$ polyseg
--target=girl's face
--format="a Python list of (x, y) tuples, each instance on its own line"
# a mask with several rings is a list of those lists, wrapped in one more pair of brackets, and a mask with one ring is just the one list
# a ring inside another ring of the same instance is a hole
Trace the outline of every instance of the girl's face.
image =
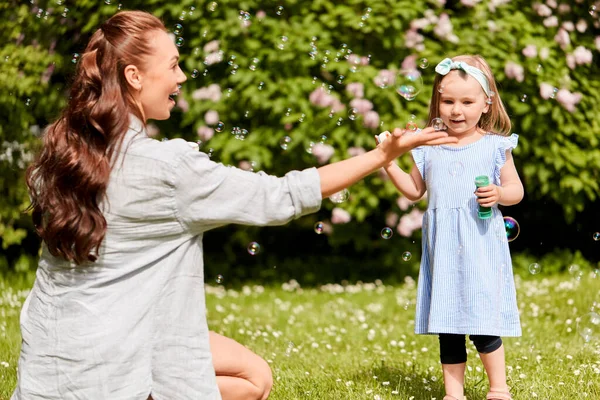
[(176, 97), (179, 93), (179, 85), (187, 80), (187, 78), (178, 65), (179, 53), (171, 37), (165, 31), (157, 31), (151, 38), (154, 49), (154, 53), (145, 60), (145, 67), (143, 71), (140, 71), (141, 81), (141, 88), (139, 92), (138, 101), (140, 102), (146, 119), (164, 120), (169, 118), (171, 109), (176, 105)]
[(457, 70), (452, 70), (442, 80), (440, 84), (443, 85), (443, 91), (440, 96), (439, 112), (440, 116), (447, 127), (448, 134), (459, 138), (468, 136), (476, 132), (478, 123), (483, 113), (488, 112), (490, 106), (486, 103), (487, 97), (478, 81), (469, 75)]

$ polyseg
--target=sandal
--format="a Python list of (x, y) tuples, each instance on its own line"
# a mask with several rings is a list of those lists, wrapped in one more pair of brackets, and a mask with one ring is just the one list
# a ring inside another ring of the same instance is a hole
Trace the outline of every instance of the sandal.
[(486, 396), (486, 400), (512, 400), (510, 393), (506, 392), (493, 391), (489, 391)]

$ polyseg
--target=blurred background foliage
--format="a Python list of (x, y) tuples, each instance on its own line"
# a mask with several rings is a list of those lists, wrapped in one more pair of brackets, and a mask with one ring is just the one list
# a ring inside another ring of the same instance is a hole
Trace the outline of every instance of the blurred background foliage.
[[(0, 182), (0, 271), (34, 271), (40, 244), (25, 209), (29, 201), (24, 182), (24, 169), (32, 158), (44, 128), (60, 114), (74, 68), (90, 36), (100, 23), (121, 9), (142, 9), (162, 18), (179, 46), (181, 65), (188, 77), (170, 120), (152, 122), (150, 131), (157, 139), (181, 137), (191, 141), (201, 140), (201, 149), (218, 162), (277, 175), (342, 159), (374, 146), (373, 134), (412, 123), (425, 127), (436, 64), (447, 56), (478, 53), (488, 60), (513, 123), (513, 131), (521, 136), (514, 158), (526, 189), (525, 201), (502, 211), (520, 221), (521, 234), (511, 245), (516, 269), (526, 274), (530, 263), (539, 262), (545, 274), (565, 269), (575, 262), (583, 268), (598, 268), (600, 242), (592, 238), (600, 228), (598, 201), (600, 177), (600, 112), (599, 50), (600, 46), (600, 5), (585, 1), (436, 0), (432, 1), (275, 1), (54, 0), (6, 1), (0, 2)], [(382, 173), (376, 173), (349, 189), (349, 199), (339, 204), (325, 199), (321, 211), (280, 228), (225, 227), (205, 235), (207, 280), (222, 274), (225, 283), (282, 281), (294, 278), (304, 283), (381, 278), (393, 281), (417, 272), (420, 255), (419, 210), (426, 209), (426, 200), (408, 205)], [(416, 97), (399, 95), (401, 85), (409, 83), (416, 89)], [(260, 244), (260, 251), (253, 256), (246, 250), (251, 241)], [(381, 231), (390, 226), (393, 236), (383, 240)], [(324, 234), (316, 234), (314, 224), (322, 221)], [(410, 160), (404, 156), (399, 165), (408, 168)]]

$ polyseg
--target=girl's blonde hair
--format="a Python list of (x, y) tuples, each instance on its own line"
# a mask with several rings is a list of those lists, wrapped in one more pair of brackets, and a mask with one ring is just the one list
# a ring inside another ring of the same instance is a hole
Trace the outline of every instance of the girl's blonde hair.
[[(492, 103), (489, 108), (488, 112), (482, 115), (477, 126), (487, 132), (506, 136), (511, 133), (511, 122), (499, 95), (496, 83), (492, 72), (488, 64), (483, 57), (476, 55), (461, 55), (452, 58), (452, 61), (461, 61), (479, 69), (484, 72), (488, 81), (490, 91), (494, 93), (491, 99)], [(439, 107), (441, 96), (439, 88), (444, 75), (436, 73), (433, 86), (433, 90), (429, 112), (429, 122), (435, 118), (439, 118)]]

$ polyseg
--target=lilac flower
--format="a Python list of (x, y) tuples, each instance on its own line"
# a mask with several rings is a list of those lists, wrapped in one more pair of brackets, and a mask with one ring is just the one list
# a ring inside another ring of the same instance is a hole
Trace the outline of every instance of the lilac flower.
[(197, 133), (198, 137), (204, 141), (206, 141), (210, 139), (214, 136), (214, 131), (212, 128), (205, 126), (201, 126), (197, 129)]
[(399, 215), (393, 212), (388, 212), (386, 215), (385, 221), (387, 226), (393, 226), (397, 224), (399, 219)]
[(223, 52), (221, 51), (217, 51), (219, 52), (214, 52), (209, 54), (205, 57), (204, 62), (207, 65), (212, 65), (221, 62), (223, 59)]
[(208, 125), (216, 125), (219, 120), (219, 115), (217, 111), (213, 110), (208, 110), (210, 111), (207, 111), (204, 117), (205, 121)]
[(566, 31), (571, 32), (575, 30), (575, 26), (574, 26), (573, 22), (569, 21), (566, 21), (562, 23), (562, 29), (563, 27)]
[(364, 99), (355, 98), (350, 101), (350, 107), (355, 108), (358, 113), (360, 114), (364, 114), (369, 111), (373, 109), (373, 105), (371, 101)]
[(212, 84), (207, 87), (205, 87), (195, 90), (192, 94), (192, 98), (195, 100), (199, 100), (208, 99), (214, 102), (218, 102), (221, 97), (221, 92), (220, 88), (218, 84)]
[(577, 65), (590, 64), (592, 63), (593, 56), (591, 51), (583, 46), (579, 46), (574, 50), (573, 54), (575, 61)]
[(313, 146), (312, 150), (312, 154), (316, 157), (318, 164), (325, 164), (331, 157), (334, 153), (334, 148), (328, 144), (318, 143)]
[(569, 34), (564, 28), (559, 28), (558, 32), (557, 33), (554, 38), (554, 40), (558, 43), (562, 50), (564, 50), (571, 44)]
[(405, 57), (403, 61), (402, 60), (401, 68), (405, 70), (415, 70), (417, 67), (416, 61), (417, 59), (417, 55), (408, 55), (410, 56)]
[(205, 44), (204, 48), (203, 46), (203, 51), (206, 53), (210, 53), (217, 52), (219, 49), (219, 41), (217, 40), (213, 40)]
[(184, 112), (190, 111), (189, 110), (189, 103), (183, 98), (179, 98), (177, 102), (177, 106)]
[(352, 157), (364, 154), (366, 151), (364, 148), (360, 147), (349, 147), (347, 153), (348, 151), (348, 155), (349, 155)]
[(353, 82), (355, 83), (349, 83), (346, 88), (347, 92), (352, 96), (356, 98), (360, 98), (364, 97), (364, 86), (363, 84), (358, 82)]
[(544, 99), (549, 99), (553, 97), (555, 95), (553, 86), (547, 83), (541, 83), (540, 86), (540, 96)]
[(598, 51), (600, 51), (600, 36), (597, 36), (594, 41), (595, 46)]
[(534, 45), (527, 45), (522, 51), (523, 55), (528, 58), (532, 58), (537, 56), (537, 47)]
[(552, 11), (547, 5), (539, 3), (534, 3), (532, 7), (537, 14), (542, 17), (548, 17), (552, 15)]
[(549, 48), (547, 47), (542, 47), (539, 52), (539, 56), (541, 60), (546, 60), (549, 56)]
[(546, 27), (554, 27), (558, 26), (558, 18), (555, 16), (551, 16), (545, 19), (544, 18), (543, 25)]
[(505, 73), (508, 79), (514, 79), (519, 82), (523, 82), (524, 78), (524, 68), (520, 65), (516, 63), (512, 62), (508, 62), (505, 66)]
[(378, 75), (373, 79), (375, 84), (379, 87), (385, 87), (389, 86), (394, 85), (396, 80), (396, 73), (390, 70), (384, 69), (379, 71)]
[(581, 101), (582, 97), (582, 93), (572, 93), (566, 89), (562, 89), (557, 92), (556, 99), (564, 108), (570, 112), (575, 112), (575, 106)]
[(375, 129), (379, 127), (380, 119), (379, 114), (375, 111), (369, 111), (365, 113), (364, 117), (363, 124), (366, 128)]
[(351, 216), (349, 212), (341, 208), (337, 207), (335, 207), (332, 211), (331, 222), (334, 224), (345, 224), (351, 221)]
[(587, 23), (584, 19), (580, 19), (577, 23), (576, 26), (577, 31), (581, 33), (583, 33), (586, 31), (588, 27)]

